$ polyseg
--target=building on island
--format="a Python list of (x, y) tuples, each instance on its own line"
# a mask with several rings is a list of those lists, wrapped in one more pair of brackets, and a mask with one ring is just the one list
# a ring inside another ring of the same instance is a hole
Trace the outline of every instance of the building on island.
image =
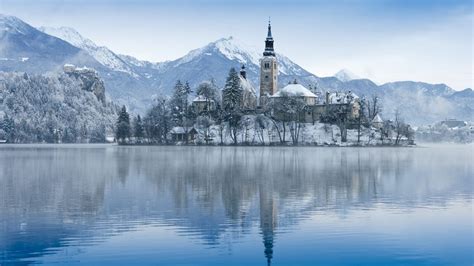
[(442, 125), (446, 125), (449, 128), (459, 128), (467, 126), (467, 122), (461, 120), (453, 119), (444, 119), (446, 120), (442, 121), (441, 122)]
[(371, 123), (371, 125), (375, 128), (379, 129), (383, 127), (383, 120), (378, 113), (372, 120)]
[(360, 105), (360, 100), (358, 96), (350, 91), (348, 92), (326, 92), (324, 101), (321, 101), (313, 107), (313, 121), (319, 121), (324, 117), (328, 117), (329, 114), (344, 114), (345, 118), (350, 120), (355, 119), (359, 117)]
[(192, 109), (193, 107), (195, 113), (200, 115), (200, 114), (212, 111), (214, 111), (216, 107), (216, 104), (214, 100), (213, 99), (209, 99), (202, 95), (198, 95), (197, 97), (193, 99), (192, 104)]
[(302, 85), (297, 83), (296, 79), (293, 83), (289, 84), (271, 96), (274, 101), (276, 100), (277, 101), (285, 98), (286, 97), (294, 97), (302, 99), (306, 105), (310, 106), (315, 105), (318, 101), (318, 96)]
[(259, 106), (261, 109), (268, 105), (270, 101), (284, 101), (289, 99), (286, 97), (295, 97), (303, 100), (306, 106), (301, 112), (305, 112), (298, 116), (305, 122), (310, 123), (321, 120), (321, 118), (331, 112), (345, 115), (347, 119), (356, 119), (359, 115), (360, 101), (358, 96), (351, 92), (326, 92), (326, 97), (323, 99), (301, 84), (296, 81), (278, 90), (278, 63), (274, 47), (274, 41), (271, 30), (271, 25), (269, 21), (267, 34), (263, 56), (260, 60), (260, 85)]
[(269, 97), (273, 95), (277, 92), (278, 88), (278, 65), (275, 51), (274, 50), (274, 41), (272, 36), (271, 27), (270, 21), (269, 20), (267, 36), (265, 42), (265, 49), (263, 53), (263, 56), (260, 61), (260, 100), (259, 104), (263, 106), (263, 105), (267, 104)]
[(242, 65), (241, 69), (239, 74), (240, 88), (242, 91), (242, 96), (241, 107), (243, 111), (255, 110), (257, 107), (257, 95), (256, 90), (252, 85), (247, 79), (245, 67), (245, 65)]
[(198, 133), (196, 129), (193, 127), (186, 128), (184, 127), (173, 127), (170, 132), (171, 138), (173, 142), (194, 142)]

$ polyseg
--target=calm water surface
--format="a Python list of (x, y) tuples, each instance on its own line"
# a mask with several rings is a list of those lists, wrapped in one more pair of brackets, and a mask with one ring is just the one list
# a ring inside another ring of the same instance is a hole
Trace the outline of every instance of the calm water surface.
[(408, 148), (349, 148), (173, 147), (122, 147), (107, 145), (44, 145), (16, 146), (2, 145), (0, 149), (0, 265), (18, 264), (157, 265), (443, 265), (472, 265), (474, 261), (473, 194), (473, 146), (443, 146)]

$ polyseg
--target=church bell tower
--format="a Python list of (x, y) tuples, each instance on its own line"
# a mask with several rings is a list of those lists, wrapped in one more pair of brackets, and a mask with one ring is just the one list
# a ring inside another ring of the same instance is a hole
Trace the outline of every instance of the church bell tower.
[(276, 55), (274, 51), (274, 42), (271, 31), (271, 24), (269, 20), (267, 36), (265, 42), (265, 49), (263, 53), (263, 56), (260, 61), (260, 106), (265, 105), (268, 100), (268, 97), (276, 93), (277, 92), (278, 72), (278, 67), (277, 62)]

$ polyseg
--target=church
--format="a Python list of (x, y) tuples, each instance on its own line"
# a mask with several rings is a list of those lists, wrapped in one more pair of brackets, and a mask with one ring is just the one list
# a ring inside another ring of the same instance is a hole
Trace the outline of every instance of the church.
[[(239, 74), (239, 84), (241, 92), (240, 107), (244, 112), (249, 114), (265, 112), (271, 103), (275, 103), (288, 101), (288, 97), (296, 98), (304, 103), (304, 107), (300, 114), (300, 122), (313, 123), (333, 114), (341, 115), (350, 120), (358, 119), (360, 107), (360, 100), (358, 96), (351, 92), (326, 92), (324, 97), (321, 92), (317, 95), (296, 80), (296, 79), (280, 89), (278, 85), (278, 76), (279, 72), (277, 56), (274, 49), (274, 40), (272, 34), (271, 24), (269, 21), (265, 43), (265, 47), (262, 58), (260, 60), (259, 89), (259, 95), (247, 77), (245, 65), (242, 65)], [(211, 100), (198, 96), (193, 101), (193, 105), (198, 113), (215, 109), (215, 103)], [(280, 115), (275, 115), (275, 118), (284, 119), (285, 114)]]
[(358, 117), (360, 105), (359, 97), (353, 93), (334, 93), (326, 92), (326, 97), (322, 99), (314, 93), (296, 81), (293, 82), (280, 89), (278, 87), (278, 63), (274, 47), (274, 40), (272, 34), (270, 21), (269, 21), (267, 34), (263, 56), (260, 60), (260, 91), (258, 105), (260, 109), (264, 107), (272, 101), (282, 101), (286, 99), (285, 97), (297, 97), (302, 99), (306, 106), (304, 112), (301, 116), (304, 122), (310, 123), (319, 120), (324, 113), (331, 112), (336, 112), (342, 110), (350, 110), (346, 112), (347, 118), (352, 119)]
[(265, 42), (265, 49), (263, 53), (263, 56), (260, 60), (260, 89), (259, 106), (265, 106), (271, 99), (276, 100), (284, 95), (291, 97), (302, 97), (306, 103), (314, 106), (317, 96), (309, 90), (300, 84), (297, 84), (296, 79), (293, 84), (289, 84), (280, 90), (278, 88), (278, 63), (275, 51), (274, 50), (274, 41), (271, 29), (271, 24), (269, 21), (267, 35)]

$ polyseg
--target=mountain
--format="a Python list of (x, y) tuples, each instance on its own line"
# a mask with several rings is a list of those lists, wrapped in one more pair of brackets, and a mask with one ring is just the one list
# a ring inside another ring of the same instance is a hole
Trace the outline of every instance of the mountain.
[(138, 74), (134, 72), (133, 65), (130, 65), (113, 52), (106, 47), (96, 45), (94, 42), (89, 39), (85, 38), (76, 31), (75, 29), (67, 27), (61, 27), (57, 28), (49, 27), (40, 27), (39, 30), (45, 33), (56, 37), (66, 41), (76, 47), (81, 49), (85, 51), (90, 55), (96, 60), (104, 66), (114, 71), (124, 72), (129, 74), (134, 77), (138, 77)]
[[(192, 87), (196, 87), (201, 81), (205, 80), (214, 79), (219, 86), (223, 86), (228, 73), (231, 67), (238, 69), (243, 65), (246, 65), (247, 77), (254, 86), (258, 84), (259, 76), (259, 60), (262, 54), (254, 47), (246, 45), (232, 36), (227, 38), (223, 38), (218, 40), (198, 49), (191, 51), (187, 54), (179, 59), (163, 63), (159, 66), (157, 87), (162, 89), (165, 92), (169, 92), (178, 79), (189, 82)], [(277, 53), (277, 58), (279, 62), (279, 82), (283, 85), (296, 78), (306, 83), (311, 83), (317, 80), (315, 76), (302, 68), (283, 55)]]
[[(43, 73), (47, 71), (57, 71), (67, 63), (95, 68), (104, 81), (108, 94), (117, 104), (126, 104), (133, 113), (144, 113), (153, 102), (153, 98), (158, 94), (170, 95), (176, 80), (188, 81), (193, 89), (204, 80), (214, 79), (219, 87), (223, 87), (230, 67), (238, 68), (245, 63), (248, 80), (258, 89), (259, 75), (259, 62), (264, 48), (249, 46), (233, 37), (223, 38), (191, 51), (182, 57), (175, 60), (157, 63), (140, 60), (128, 55), (117, 54), (105, 47), (101, 47), (71, 28), (44, 28), (40, 31), (14, 17), (0, 16), (0, 71), (23, 71), (35, 73)], [(432, 123), (447, 118), (472, 120), (472, 114), (474, 98), (472, 91), (458, 92), (443, 84), (430, 84), (421, 82), (401, 81), (378, 85), (368, 79), (359, 78), (347, 70), (340, 71), (331, 77), (319, 77), (311, 73), (281, 54), (277, 54), (279, 66), (279, 86), (282, 87), (295, 79), (302, 84), (320, 92), (329, 91), (351, 91), (362, 97), (378, 96), (383, 104), (383, 115), (386, 119), (393, 117), (394, 109), (400, 109), (408, 122), (416, 124)]]
[[(143, 111), (151, 102), (150, 95), (157, 92), (152, 83), (153, 80), (135, 71), (141, 69), (125, 61), (105, 47), (99, 47), (89, 40), (80, 36), (74, 29), (62, 28), (55, 30), (44, 28), (45, 33), (12, 16), (0, 15), (0, 71), (15, 71), (42, 74), (48, 72), (61, 72), (65, 64), (70, 64), (78, 66), (85, 66), (97, 70), (107, 88), (107, 92), (116, 103), (130, 105), (135, 112)], [(64, 40), (46, 33), (51, 30)]]
[(345, 82), (353, 80), (360, 79), (360, 77), (359, 77), (353, 73), (346, 69), (343, 69), (334, 74), (334, 77), (338, 79), (343, 82)]
[(87, 65), (93, 67), (98, 67), (101, 65), (85, 51), (79, 48), (74, 46), (63, 40), (44, 33), (16, 18), (11, 16), (0, 15), (0, 71), (24, 71), (36, 73), (41, 73), (61, 68), (64, 63), (71, 63), (79, 65)]

